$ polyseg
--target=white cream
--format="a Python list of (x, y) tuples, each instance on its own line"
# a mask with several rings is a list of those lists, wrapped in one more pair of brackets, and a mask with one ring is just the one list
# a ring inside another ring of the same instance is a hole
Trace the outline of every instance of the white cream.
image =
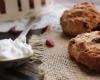
[(31, 46), (26, 43), (21, 42), (20, 40), (16, 40), (14, 41), (11, 39), (2, 39), (4, 40), (0, 40), (0, 60), (9, 60), (23, 58), (29, 56), (32, 54), (33, 54), (33, 50), (32, 50)]

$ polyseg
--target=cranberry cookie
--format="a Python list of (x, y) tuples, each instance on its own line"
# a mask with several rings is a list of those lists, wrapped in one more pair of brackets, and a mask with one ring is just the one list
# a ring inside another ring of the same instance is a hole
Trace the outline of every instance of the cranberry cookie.
[(74, 38), (73, 38), (69, 41), (68, 50), (69, 53), (72, 58), (73, 58), (79, 63), (83, 64), (92, 70), (100, 70), (100, 31), (93, 31), (95, 32), (88, 33), (84, 33), (79, 35)]
[(93, 31), (96, 27), (100, 19), (100, 17), (99, 12), (96, 11), (94, 6), (92, 4), (88, 3), (89, 4), (83, 3), (85, 4), (80, 4), (80, 6), (78, 5), (73, 8), (74, 9), (67, 10), (64, 12), (60, 20), (61, 26), (64, 33), (71, 36), (75, 36), (81, 33), (89, 32)]

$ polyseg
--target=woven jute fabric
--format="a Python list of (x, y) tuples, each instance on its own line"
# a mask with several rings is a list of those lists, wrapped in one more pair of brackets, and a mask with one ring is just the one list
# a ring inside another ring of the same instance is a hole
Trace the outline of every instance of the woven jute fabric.
[[(44, 80), (100, 80), (100, 74), (98, 73), (92, 72), (94, 71), (89, 71), (85, 66), (81, 66), (74, 61), (75, 60), (70, 59), (67, 48), (68, 44), (68, 40), (69, 42), (70, 38), (66, 37), (60, 32), (55, 32), (53, 29), (49, 28), (41, 37), (44, 45), (43, 46), (44, 51), (43, 51), (40, 53), (42, 57), (41, 58), (41, 59), (43, 63), (39, 66), (44, 72)], [(55, 42), (55, 46), (53, 48), (49, 48), (45, 46), (45, 43), (46, 39), (50, 39), (54, 41)]]

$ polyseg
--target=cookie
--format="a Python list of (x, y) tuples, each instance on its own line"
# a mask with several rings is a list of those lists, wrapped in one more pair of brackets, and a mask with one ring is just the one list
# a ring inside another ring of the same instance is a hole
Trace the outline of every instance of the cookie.
[(68, 48), (68, 52), (70, 56), (70, 57), (74, 58), (77, 63), (80, 63), (86, 66), (90, 69), (93, 70), (100, 70), (100, 31), (93, 31), (95, 32), (88, 33), (84, 33), (79, 35), (74, 38), (72, 38), (69, 42)]
[(94, 9), (96, 8), (91, 9), (93, 8), (91, 6), (87, 6), (87, 4), (84, 4), (84, 6), (81, 4), (79, 4), (83, 6), (79, 6), (81, 7), (77, 6), (72, 9), (68, 10), (67, 10), (64, 12), (60, 20), (60, 22), (63, 32), (67, 35), (71, 36), (75, 36), (81, 33), (89, 32), (93, 31), (96, 27), (99, 21), (100, 17), (99, 13)]

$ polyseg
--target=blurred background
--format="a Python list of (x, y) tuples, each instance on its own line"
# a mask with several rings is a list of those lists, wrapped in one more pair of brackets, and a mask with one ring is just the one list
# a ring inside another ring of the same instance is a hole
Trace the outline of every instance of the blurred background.
[(96, 5), (98, 10), (100, 10), (100, 0), (54, 0), (55, 3), (62, 4), (63, 6), (67, 6), (67, 7), (77, 3), (83, 2), (87, 1), (85, 2), (92, 2)]
[[(44, 11), (49, 11), (49, 13), (42, 16), (42, 18), (40, 22), (36, 24), (38, 26), (35, 28), (41, 28), (46, 26), (47, 25), (51, 25), (55, 27), (56, 29), (55, 25), (56, 26), (60, 28), (60, 23), (59, 25), (60, 21), (60, 18), (62, 14), (64, 11), (64, 10), (69, 9), (74, 5), (78, 3), (88, 1), (89, 2), (93, 2), (96, 6), (99, 11), (100, 11), (100, 0), (53, 0), (54, 2), (53, 6), (51, 7), (47, 10)], [(0, 22), (0, 32), (5, 32), (9, 31), (10, 28), (15, 27), (16, 27), (16, 30), (23, 30), (25, 26), (25, 24), (26, 24), (28, 20), (24, 19), (20, 19), (22, 20), (18, 20), (10, 22), (11, 21), (7, 22)]]

